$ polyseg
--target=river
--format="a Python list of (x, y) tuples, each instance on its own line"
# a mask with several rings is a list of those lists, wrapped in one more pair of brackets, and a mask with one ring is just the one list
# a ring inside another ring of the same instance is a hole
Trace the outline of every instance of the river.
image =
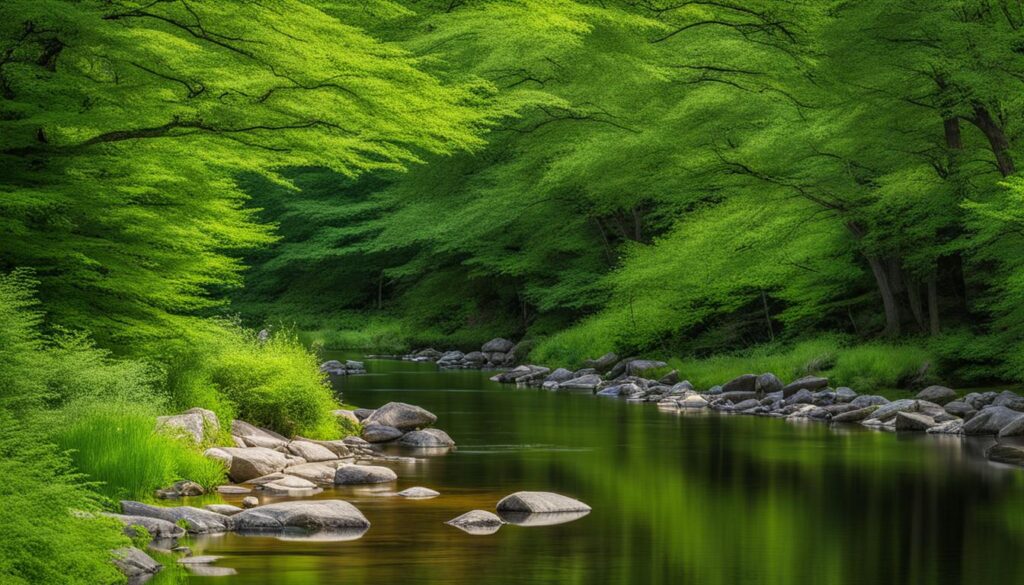
[[(587, 395), (508, 387), (489, 382), (487, 371), (437, 372), (434, 365), (391, 361), (368, 361), (369, 374), (347, 378), (337, 384), (345, 402), (371, 408), (395, 400), (420, 405), (439, 415), (437, 424), (459, 443), (455, 453), (392, 465), (401, 478), (392, 486), (330, 489), (316, 497), (346, 499), (361, 509), (373, 525), (362, 538), (345, 542), (319, 542), (233, 534), (189, 539), (195, 553), (223, 556), (214, 566), (234, 568), (237, 574), (212, 578), (167, 571), (150, 583), (217, 583), (227, 585), (454, 584), (754, 584), (875, 585), (893, 583), (977, 584), (1018, 582), (1024, 573), (1024, 471), (988, 463), (980, 456), (986, 442), (942, 436), (898, 434), (756, 417), (665, 412), (650, 404), (638, 405)], [(578, 498), (594, 508), (589, 515), (564, 525), (536, 527), (505, 526), (493, 535), (474, 537), (443, 522), (475, 508), (493, 510), (498, 499), (517, 490), (553, 491)], [(411, 500), (389, 494), (418, 484), (443, 493), (435, 499)]]

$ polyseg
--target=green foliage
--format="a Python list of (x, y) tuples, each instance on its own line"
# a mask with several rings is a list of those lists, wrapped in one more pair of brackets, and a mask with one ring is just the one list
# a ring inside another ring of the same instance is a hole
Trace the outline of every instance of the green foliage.
[(100, 492), (113, 500), (128, 499), (151, 499), (156, 489), (166, 487), (178, 479), (187, 479), (209, 488), (224, 482), (226, 472), (221, 463), (204, 457), (196, 447), (185, 440), (154, 431), (156, 418), (151, 409), (124, 403), (82, 401), (71, 403), (60, 411), (50, 415), (54, 441), (63, 449), (68, 451), (76, 468), (93, 481)]
[(0, 473), (4, 478), (0, 491), (0, 523), (4, 528), (4, 537), (0, 542), (0, 581), (14, 585), (46, 584), (61, 585), (87, 585), (124, 582), (123, 578), (110, 561), (112, 549), (129, 544), (118, 521), (98, 515), (99, 503), (82, 476), (70, 470), (68, 459), (47, 442), (44, 434), (25, 425), (0, 408)]
[(171, 363), (175, 371), (171, 376), (169, 391), (176, 409), (203, 407), (216, 411), (224, 422), (236, 417), (256, 425), (270, 428), (288, 436), (299, 434), (313, 438), (336, 438), (340, 430), (331, 411), (339, 407), (314, 355), (290, 331), (277, 331), (265, 342), (258, 341), (256, 333), (226, 321), (209, 321), (200, 329), (194, 330), (185, 343), (174, 351)]

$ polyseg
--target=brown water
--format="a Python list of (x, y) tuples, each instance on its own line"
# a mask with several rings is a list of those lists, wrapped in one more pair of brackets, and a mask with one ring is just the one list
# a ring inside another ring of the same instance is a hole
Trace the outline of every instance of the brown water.
[[(815, 423), (795, 424), (776, 419), (708, 414), (681, 415), (594, 396), (512, 388), (488, 382), (488, 372), (437, 372), (433, 365), (371, 360), (368, 375), (349, 378), (338, 384), (346, 402), (373, 408), (391, 400), (417, 404), (432, 411), (459, 446), (457, 452), (393, 466), (401, 478), (391, 486), (331, 489), (316, 497), (346, 499), (361, 509), (373, 525), (360, 539), (344, 542), (317, 542), (231, 534), (190, 540), (195, 553), (224, 556), (214, 566), (234, 568), (235, 576), (202, 577), (170, 569), (150, 583), (221, 583), (225, 585), (454, 584), (544, 583), (549, 584), (823, 584), (952, 583), (968, 585), (1024, 582), (1024, 471), (987, 463), (980, 457), (985, 441), (962, 442), (959, 438), (893, 434), (852, 427), (837, 429)], [(505, 526), (491, 536), (471, 536), (443, 522), (474, 508), (492, 510), (500, 497), (521, 489), (553, 491), (579, 498), (594, 507), (591, 514), (567, 524), (542, 527)], [(416, 484), (439, 490), (440, 498), (410, 501), (390, 494)]]

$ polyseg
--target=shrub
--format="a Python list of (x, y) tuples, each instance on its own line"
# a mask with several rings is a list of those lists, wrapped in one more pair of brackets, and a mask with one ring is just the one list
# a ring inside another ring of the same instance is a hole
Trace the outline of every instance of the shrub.
[(99, 508), (99, 502), (80, 476), (70, 471), (68, 459), (45, 441), (40, 433), (18, 423), (12, 415), (0, 409), (0, 474), (4, 479), (0, 484), (0, 525), (5, 529), (0, 544), (0, 582), (13, 584), (86, 585), (123, 582), (124, 578), (111, 563), (111, 550), (131, 543), (122, 533), (120, 522), (94, 514)]
[(155, 432), (155, 416), (150, 408), (122, 403), (103, 403), (88, 401), (75, 401), (51, 416), (54, 441), (63, 449), (67, 450), (75, 466), (95, 483), (96, 489), (112, 499), (147, 499), (152, 497), (154, 490), (167, 486), (179, 479), (188, 479), (210, 488), (224, 481), (225, 471), (221, 463), (208, 459), (187, 440)]

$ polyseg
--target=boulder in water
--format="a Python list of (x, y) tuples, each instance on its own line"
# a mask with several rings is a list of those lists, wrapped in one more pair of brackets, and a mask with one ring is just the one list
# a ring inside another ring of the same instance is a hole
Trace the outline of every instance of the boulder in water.
[(337, 485), (352, 485), (382, 483), (393, 481), (397, 479), (395, 472), (388, 468), (379, 466), (359, 465), (344, 465), (336, 470), (334, 482)]
[(493, 513), (482, 510), (473, 510), (446, 522), (448, 524), (456, 527), (470, 534), (481, 535), (492, 534), (498, 530), (503, 523), (501, 519)]
[(526, 491), (520, 491), (507, 496), (498, 502), (497, 507), (498, 511), (539, 513), (562, 512), (591, 511), (590, 507), (582, 502), (566, 496), (550, 492)]
[(375, 424), (393, 427), (403, 431), (429, 426), (437, 420), (437, 416), (420, 407), (400, 402), (390, 402), (377, 409), (365, 420), (365, 424)]

